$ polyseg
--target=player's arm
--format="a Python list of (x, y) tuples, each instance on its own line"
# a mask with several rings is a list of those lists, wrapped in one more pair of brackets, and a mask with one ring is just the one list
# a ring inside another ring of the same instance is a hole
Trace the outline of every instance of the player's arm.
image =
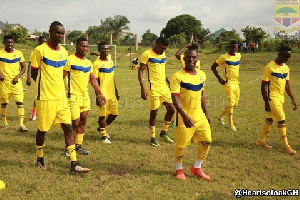
[(120, 98), (116, 84), (115, 79), (114, 77), (115, 92), (115, 94), (118, 101)]
[(68, 75), (68, 71), (67, 70), (63, 70), (63, 78), (64, 78)]
[(262, 81), (261, 86), (261, 94), (265, 103), (265, 111), (269, 111), (272, 109), (270, 109), (268, 93), (269, 82), (267, 81)]
[(182, 107), (178, 99), (178, 94), (172, 94), (172, 98), (173, 104), (174, 105), (176, 109), (183, 119), (183, 121), (186, 127), (189, 128), (193, 127), (194, 126), (192, 121), (190, 117), (186, 114), (182, 108)]
[(30, 60), (28, 65), (27, 72), (27, 78), (26, 83), (29, 87), (31, 84), (31, 64)]
[(0, 81), (4, 81), (4, 76), (1, 72), (1, 69), (0, 71)]
[(201, 96), (201, 107), (209, 123), (211, 122), (211, 120), (206, 107), (206, 99), (204, 93), (204, 91), (202, 91)]
[(145, 89), (143, 78), (143, 73), (146, 68), (146, 64), (142, 63), (140, 63), (140, 66), (138, 70), (138, 78), (141, 88), (141, 98), (145, 100), (147, 99), (147, 93)]
[(170, 81), (167, 75), (166, 76), (166, 81), (170, 88)]
[(285, 90), (288, 95), (290, 98), (292, 102), (293, 110), (295, 111), (297, 109), (297, 105), (295, 99), (290, 85), (288, 79), (286, 82)]
[(20, 62), (21, 70), (20, 68), (20, 73), (12, 80), (12, 84), (15, 85), (17, 82), (18, 84), (18, 79), (22, 77), (21, 76), (25, 73), (26, 69), (25, 60), (24, 62)]
[(185, 49), (190, 47), (192, 44), (193, 43), (189, 43), (187, 44), (175, 53), (176, 58), (179, 60), (180, 60), (180, 57), (182, 53)]
[(218, 80), (220, 84), (225, 85), (225, 83), (226, 83), (224, 79), (222, 79), (218, 73), (217, 68), (219, 66), (215, 61), (211, 67), (211, 69), (214, 74)]
[(99, 103), (99, 106), (102, 106), (106, 104), (106, 100), (105, 97), (101, 91), (100, 86), (99, 88), (98, 80), (96, 79), (94, 74), (92, 73), (90, 73), (90, 82), (95, 91), (96, 95), (96, 101), (98, 106)]

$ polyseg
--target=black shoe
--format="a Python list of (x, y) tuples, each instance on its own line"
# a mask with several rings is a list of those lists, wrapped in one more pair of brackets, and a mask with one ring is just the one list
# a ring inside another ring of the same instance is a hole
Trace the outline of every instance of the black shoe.
[(42, 157), (38, 157), (37, 160), (37, 167), (38, 167), (44, 170), (47, 170), (47, 167), (44, 162), (44, 158)]
[(91, 154), (89, 153), (91, 152), (84, 149), (80, 146), (77, 148), (76, 147), (76, 152), (80, 154), (87, 155)]
[(150, 143), (151, 145), (156, 147), (160, 146), (158, 142), (157, 143), (156, 138), (151, 138), (151, 142)]

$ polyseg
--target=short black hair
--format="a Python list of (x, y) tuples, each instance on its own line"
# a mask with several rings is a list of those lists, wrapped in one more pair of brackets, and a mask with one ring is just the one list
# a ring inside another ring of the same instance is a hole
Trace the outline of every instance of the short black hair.
[(231, 40), (230, 42), (230, 46), (232, 44), (236, 45), (234, 44), (238, 44), (239, 43), (235, 40)]
[(279, 52), (288, 51), (292, 51), (292, 49), (288, 46), (284, 45), (280, 47)]
[(38, 39), (39, 42), (43, 41), (41, 40), (43, 39), (47, 39), (43, 36), (40, 36)]
[(76, 40), (76, 45), (77, 45), (82, 41), (88, 41), (85, 37), (81, 37)]
[(109, 44), (105, 41), (101, 41), (98, 45), (98, 48), (99, 50), (102, 45), (107, 45)]
[(164, 37), (161, 37), (157, 38), (156, 42), (161, 42), (164, 46), (168, 46), (168, 44), (169, 44), (167, 39)]
[(14, 40), (12, 35), (5, 35), (3, 38), (3, 42), (4, 42), (9, 39), (10, 39)]
[(50, 30), (52, 30), (55, 26), (60, 25), (58, 26), (63, 26), (61, 22), (57, 21), (53, 21), (50, 26)]
[(198, 45), (194, 43), (187, 49), (190, 50), (196, 50), (197, 52), (198, 48)]

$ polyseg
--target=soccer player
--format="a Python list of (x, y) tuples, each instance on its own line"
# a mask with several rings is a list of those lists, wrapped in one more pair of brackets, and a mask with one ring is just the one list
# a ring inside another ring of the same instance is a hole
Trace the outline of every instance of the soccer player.
[(61, 125), (65, 138), (65, 143), (70, 155), (71, 165), (70, 172), (75, 173), (86, 172), (90, 169), (81, 167), (81, 166), (77, 160), (73, 134), (72, 136), (71, 114), (66, 96), (63, 77), (63, 68), (67, 62), (68, 53), (65, 48), (59, 45), (65, 33), (64, 25), (57, 21), (51, 23), (49, 31), (50, 39), (49, 41), (35, 48), (31, 57), (31, 72), (32, 78), (36, 81), (35, 90), (36, 106), (38, 118), (38, 128), (36, 136), (37, 166), (44, 170), (48, 169), (44, 162), (43, 149), (45, 145), (44, 141), (46, 132), (50, 129), (52, 124)]
[(210, 180), (210, 177), (202, 171), (201, 166), (207, 155), (212, 141), (211, 136), (211, 132), (209, 123), (210, 119), (206, 108), (204, 92), (203, 92), (206, 79), (206, 76), (204, 72), (195, 68), (198, 58), (198, 52), (194, 49), (188, 49), (185, 53), (185, 67), (174, 74), (171, 80), (171, 91), (173, 103), (176, 109), (175, 118), (176, 127), (175, 128), (175, 152), (176, 174), (176, 178), (183, 180), (187, 179), (184, 174), (182, 165), (184, 150), (186, 146), (190, 145), (192, 138), (194, 143), (198, 145), (198, 149), (197, 158), (194, 165), (191, 169), (191, 173), (205, 180)]
[[(181, 64), (182, 68), (185, 68), (184, 55), (182, 55), (182, 52), (186, 49), (195, 49), (198, 53), (198, 47), (197, 45), (192, 43), (189, 43), (184, 46), (184, 47), (177, 51), (175, 55), (177, 59), (178, 59)], [(196, 69), (200, 70), (200, 60), (198, 60), (196, 64)]]
[[(64, 67), (64, 77), (67, 76), (66, 81), (68, 89), (67, 94), (71, 113), (73, 132), (74, 130), (76, 134), (75, 143), (75, 147), (76, 151), (80, 154), (88, 155), (90, 152), (82, 148), (82, 144), (85, 133), (85, 127), (89, 110), (90, 110), (90, 98), (88, 92), (88, 83), (90, 82), (92, 86), (95, 90), (97, 94), (98, 101), (100, 102), (100, 105), (105, 105), (105, 98), (101, 92), (96, 79), (92, 71), (92, 65), (91, 61), (85, 58), (88, 51), (88, 42), (86, 38), (82, 37), (77, 39), (76, 44), (76, 52), (68, 57), (67, 63)], [(68, 151), (66, 148), (65, 153), (68, 157), (70, 156)]]
[[(27, 75), (27, 79), (26, 83), (29, 87), (31, 84), (31, 63), (29, 62), (28, 66)], [(34, 99), (33, 106), (31, 114), (31, 118), (32, 120), (36, 120), (36, 104)], [(38, 45), (40, 45), (46, 42), (47, 41), (45, 37), (44, 36), (40, 36), (38, 39)], [(32, 55), (32, 52), (31, 53)]]
[[(165, 50), (167, 49), (168, 43), (167, 39), (163, 37), (159, 37), (156, 41), (155, 46), (151, 49), (144, 51), (141, 56), (140, 62), (140, 66), (138, 70), (138, 78), (140, 83), (141, 89), (141, 98), (148, 101), (150, 112), (149, 124), (150, 126), (150, 138), (151, 136), (150, 144), (157, 147), (159, 144), (156, 140), (155, 135), (156, 127), (155, 129), (156, 122), (156, 118), (158, 111), (158, 109), (161, 104), (165, 105), (167, 111), (164, 120), (163, 127), (160, 133), (160, 137), (166, 141), (170, 143), (174, 142), (167, 134), (168, 128), (171, 122), (172, 117), (175, 111), (174, 107), (172, 103), (171, 95), (169, 87), (166, 83), (170, 84), (165, 71), (166, 59)], [(147, 77), (146, 90), (143, 81), (143, 73), (146, 68), (147, 70)]]
[[(238, 103), (240, 95), (240, 91), (238, 79), (239, 77), (239, 68), (240, 66), (241, 54), (236, 52), (238, 47), (237, 41), (233, 40), (230, 43), (230, 45), (229, 52), (225, 54), (220, 56), (213, 64), (211, 67), (211, 69), (221, 85), (223, 85), (223, 89), (225, 96), (226, 103), (226, 107), (224, 111), (218, 116), (218, 120), (220, 121), (222, 125), (226, 125), (223, 118), (226, 114), (228, 117), (228, 122), (230, 127), (233, 131), (237, 131), (237, 130), (233, 122), (233, 108), (238, 105)], [(222, 68), (223, 74), (223, 78), (220, 77), (217, 70), (216, 68), (219, 66), (223, 67)]]
[(24, 132), (28, 131), (24, 124), (24, 108), (23, 103), (24, 95), (22, 82), (21, 77), (26, 71), (25, 60), (22, 52), (14, 49), (14, 41), (12, 35), (5, 35), (3, 39), (3, 44), (5, 45), (4, 49), (0, 49), (0, 90), (1, 98), (0, 96), (1, 106), (1, 115), (3, 123), (0, 127), (3, 128), (8, 128), (7, 117), (7, 105), (9, 101), (12, 94), (14, 96), (17, 107), (20, 124), (19, 129), (20, 132)]
[(261, 89), (262, 96), (265, 103), (265, 109), (268, 113), (266, 119), (263, 124), (263, 126), (259, 140), (256, 143), (256, 145), (261, 146), (268, 148), (273, 148), (265, 142), (267, 135), (270, 131), (273, 121), (277, 121), (277, 129), (283, 143), (285, 150), (288, 154), (292, 155), (297, 152), (291, 148), (288, 143), (286, 131), (285, 118), (285, 114), (283, 110), (284, 96), (284, 92), (285, 90), (292, 102), (292, 106), (294, 111), (298, 108), (289, 82), (290, 78), (290, 72), (289, 68), (285, 63), (290, 59), (291, 55), (291, 48), (287, 46), (282, 46), (279, 51), (277, 58), (273, 61), (266, 65), (263, 72), (263, 76), (262, 80)]
[(99, 101), (96, 102), (99, 107), (99, 114), (98, 123), (100, 127), (99, 130), (102, 138), (100, 139), (106, 144), (111, 144), (110, 137), (106, 132), (106, 126), (110, 125), (116, 118), (119, 114), (118, 107), (118, 101), (120, 97), (118, 91), (115, 81), (114, 70), (114, 64), (112, 60), (108, 58), (109, 52), (108, 42), (101, 41), (98, 45), (98, 50), (100, 54), (97, 58), (93, 64), (94, 72), (95, 76), (98, 80), (99, 85), (102, 92), (106, 99), (106, 103), (104, 106), (98, 103)]

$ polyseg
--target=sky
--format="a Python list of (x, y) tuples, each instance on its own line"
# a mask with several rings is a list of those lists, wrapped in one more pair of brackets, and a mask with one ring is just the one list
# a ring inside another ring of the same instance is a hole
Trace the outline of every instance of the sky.
[(193, 16), (202, 23), (204, 28), (208, 28), (212, 33), (222, 28), (229, 30), (236, 29), (240, 34), (240, 30), (248, 25), (262, 28), (268, 33), (273, 34), (274, 16), (274, 11), (273, 0), (153, 0), (151, 1), (139, 0), (46, 0), (0, 0), (0, 21), (15, 24), (20, 24), (28, 29), (31, 34), (36, 29), (39, 31), (48, 31), (50, 23), (56, 20), (62, 22), (66, 30), (75, 30), (86, 31), (89, 26), (97, 26), (101, 25), (100, 20), (117, 15), (122, 15), (127, 17), (130, 22), (130, 32), (138, 35), (138, 39), (149, 29), (153, 33), (159, 36), (161, 31), (166, 25), (169, 20), (179, 15), (188, 14)]

